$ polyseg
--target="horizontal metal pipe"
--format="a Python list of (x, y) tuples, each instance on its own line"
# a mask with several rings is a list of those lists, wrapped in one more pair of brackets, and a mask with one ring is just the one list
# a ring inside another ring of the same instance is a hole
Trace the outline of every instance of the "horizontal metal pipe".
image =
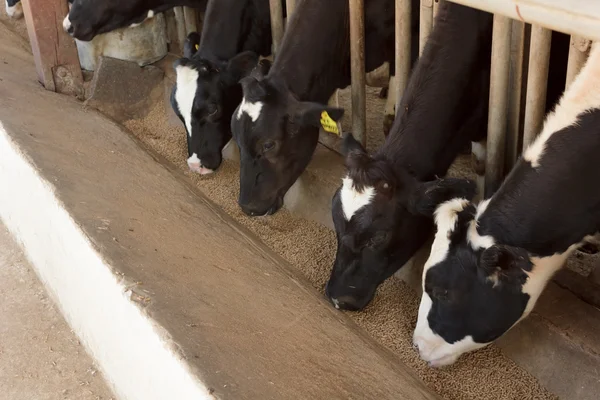
[(597, 0), (468, 0), (448, 0), (455, 3), (464, 5), (492, 13), (508, 17), (554, 30), (585, 37), (594, 40), (600, 40), (600, 7)]

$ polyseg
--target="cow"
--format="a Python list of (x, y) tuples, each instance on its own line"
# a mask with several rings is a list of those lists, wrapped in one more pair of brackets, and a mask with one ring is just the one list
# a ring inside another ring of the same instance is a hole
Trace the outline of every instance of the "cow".
[[(171, 106), (186, 128), (188, 149), (188, 165), (191, 170), (204, 175), (214, 172), (222, 163), (222, 150), (231, 138), (230, 121), (235, 109), (242, 101), (242, 90), (238, 80), (250, 73), (257, 64), (259, 55), (266, 56), (271, 53), (271, 32), (269, 0), (210, 0), (207, 6), (202, 34), (193, 33), (188, 36), (184, 49), (184, 57), (176, 61), (174, 65), (177, 77), (171, 98)], [(265, 59), (259, 67), (263, 73), (267, 73), (270, 62)]]
[[(400, 104), (392, 129), (384, 144), (371, 156), (349, 135), (345, 140), (345, 158), (347, 173), (332, 200), (332, 213), (337, 239), (337, 251), (330, 278), (326, 286), (326, 294), (336, 308), (353, 311), (363, 309), (373, 298), (377, 287), (404, 265), (425, 244), (433, 229), (433, 221), (416, 208), (413, 200), (418, 193), (427, 192), (439, 184), (441, 191), (455, 180), (434, 181), (437, 176), (444, 176), (457, 155), (469, 142), (481, 140), (486, 135), (493, 15), (449, 2), (442, 2), (431, 35), (413, 72)], [(471, 198), (475, 193), (466, 192), (464, 197)]]
[(17, 19), (23, 17), (23, 10), (21, 2), (21, 0), (5, 0), (6, 12), (9, 17)]
[(90, 41), (97, 35), (130, 26), (136, 26), (159, 13), (178, 6), (188, 6), (203, 10), (206, 6), (207, 0), (88, 0), (69, 0), (70, 6), (69, 14), (63, 20), (63, 29), (77, 39), (83, 41)]
[[(322, 0), (300, 0), (290, 19), (280, 48), (268, 75), (254, 74), (241, 80), (244, 98), (231, 119), (231, 127), (234, 138), (240, 149), (241, 166), (240, 171), (240, 193), (238, 202), (243, 212), (250, 216), (273, 214), (282, 206), (284, 195), (305, 169), (316, 147), (321, 119), (331, 126), (343, 116), (343, 110), (325, 105), (336, 90), (350, 85), (349, 5), (347, 0), (329, 0), (325, 8)], [(394, 0), (374, 0), (365, 3), (365, 30), (366, 70), (370, 72), (387, 61), (394, 70)], [(418, 38), (418, 13), (413, 13), (412, 21), (413, 38)], [(412, 0), (414, 10), (419, 10), (419, 0)], [(417, 57), (418, 47), (413, 45), (413, 59)]]
[(600, 45), (594, 44), (588, 59), (578, 76), (563, 94), (556, 109), (547, 116), (540, 134), (526, 150), (499, 189), (492, 197), (475, 205), (461, 194), (468, 185), (457, 183), (448, 190), (457, 194), (451, 199), (430, 192), (428, 200), (420, 197), (414, 200), (423, 209), (434, 209), (437, 229), (429, 258), (424, 267), (422, 278), (423, 291), (413, 341), (422, 359), (434, 367), (452, 364), (464, 353), (486, 346), (501, 336), (529, 314), (547, 283), (574, 250), (598, 233), (600, 225), (600, 189), (595, 183), (600, 180), (600, 90)]

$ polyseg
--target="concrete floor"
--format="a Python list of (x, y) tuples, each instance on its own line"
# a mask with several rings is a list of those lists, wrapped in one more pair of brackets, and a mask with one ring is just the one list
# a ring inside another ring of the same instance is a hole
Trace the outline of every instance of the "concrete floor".
[(73, 333), (48, 295), (23, 254), (6, 229), (0, 222), (0, 391), (2, 400), (106, 400), (115, 398), (94, 365), (92, 360)]

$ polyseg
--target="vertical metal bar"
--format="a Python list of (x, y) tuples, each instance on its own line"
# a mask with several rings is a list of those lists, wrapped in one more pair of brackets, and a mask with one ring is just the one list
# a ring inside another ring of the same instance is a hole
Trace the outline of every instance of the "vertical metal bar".
[(289, 21), (290, 17), (295, 9), (297, 0), (286, 0), (286, 9), (287, 21)]
[(283, 35), (284, 29), (283, 16), (283, 12), (281, 0), (269, 0), (270, 6), (271, 22), (271, 26), (273, 45), (273, 49), (272, 54), (275, 55), (279, 48)]
[(587, 56), (587, 52), (590, 46), (590, 41), (581, 37), (575, 36), (571, 36), (570, 46), (566, 78), (566, 89), (575, 78), (583, 66), (586, 60)]
[(531, 36), (529, 62), (527, 90), (524, 125), (523, 142), (523, 150), (525, 150), (534, 139), (542, 127), (544, 116), (546, 98), (549, 63), (552, 31), (543, 27), (534, 25), (531, 30)]
[(440, 0), (434, 0), (433, 3), (433, 20), (435, 23), (435, 18), (436, 18), (438, 13)]
[(192, 32), (198, 32), (197, 17), (196, 9), (191, 7), (183, 7), (185, 26), (186, 31), (186, 35), (190, 34)]
[(489, 197), (495, 192), (502, 182), (507, 122), (508, 94), (508, 87), (510, 60), (511, 22), (510, 18), (496, 15), (494, 17), (491, 72), (488, 126), (485, 189), (485, 198)]
[(419, 55), (421, 55), (425, 46), (427, 38), (428, 38), (431, 32), (433, 24), (433, 0), (421, 0), (420, 5), (420, 14), (419, 37)]
[(412, 11), (411, 0), (395, 0), (395, 81), (396, 93), (387, 93), (395, 97), (397, 107), (400, 103), (401, 98), (408, 83), (411, 65), (411, 15)]
[(179, 45), (180, 51), (183, 51), (183, 49), (187, 35), (186, 34), (186, 26), (184, 12), (183, 7), (174, 7), (175, 18), (176, 22), (177, 34), (177, 38)]
[(505, 159), (507, 170), (511, 168), (516, 162), (519, 153), (521, 106), (522, 89), (525, 34), (525, 23), (521, 21), (512, 20), (511, 43), (509, 94), (508, 122), (506, 152), (506, 157)]
[(349, 6), (350, 18), (351, 82), (352, 104), (352, 127), (354, 136), (366, 147), (366, 96), (365, 55), (364, 30), (364, 0), (349, 0)]

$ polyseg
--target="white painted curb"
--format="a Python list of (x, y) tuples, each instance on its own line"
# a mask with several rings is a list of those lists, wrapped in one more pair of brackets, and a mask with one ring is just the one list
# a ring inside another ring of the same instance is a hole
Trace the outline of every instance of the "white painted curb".
[(97, 362), (99, 368), (119, 399), (128, 400), (201, 400), (213, 398), (209, 391), (189, 369), (184, 360), (170, 347), (167, 334), (148, 317), (130, 298), (125, 283), (112, 273), (111, 268), (94, 248), (84, 233), (64, 208), (54, 192), (53, 186), (41, 177), (37, 170), (8, 135), (0, 120), (0, 218), (21, 245), (39, 277), (59, 306), (68, 323)]

